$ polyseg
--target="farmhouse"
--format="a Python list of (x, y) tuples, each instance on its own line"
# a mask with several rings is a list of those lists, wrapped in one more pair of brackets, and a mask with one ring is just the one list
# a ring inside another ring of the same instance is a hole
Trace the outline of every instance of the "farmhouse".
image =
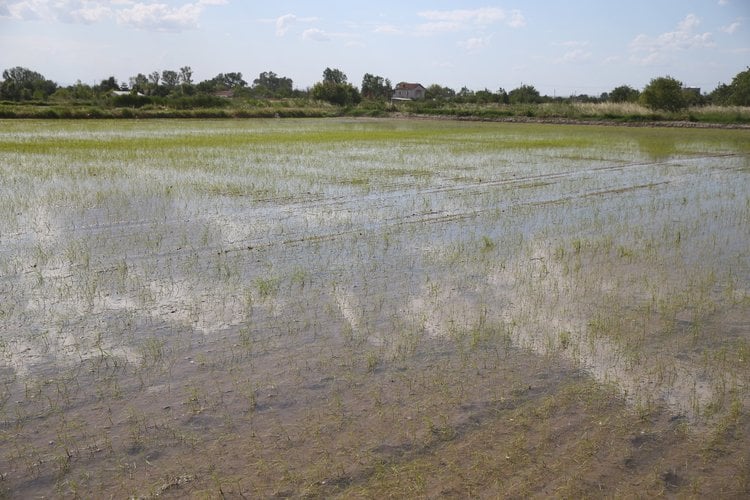
[(401, 82), (396, 85), (392, 99), (395, 100), (413, 100), (424, 99), (426, 90), (420, 83), (413, 83)]
[(139, 97), (145, 97), (145, 94), (144, 94), (140, 92), (134, 92), (130, 90), (113, 90), (112, 93), (113, 96), (120, 96), (135, 95)]

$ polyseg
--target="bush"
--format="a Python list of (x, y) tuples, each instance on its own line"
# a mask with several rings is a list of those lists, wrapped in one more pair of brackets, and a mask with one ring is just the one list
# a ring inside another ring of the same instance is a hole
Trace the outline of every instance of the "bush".
[(653, 79), (644, 89), (640, 97), (642, 104), (654, 110), (663, 110), (675, 112), (685, 108), (686, 104), (685, 95), (683, 91), (681, 82), (671, 77), (667, 76)]
[(118, 95), (113, 97), (112, 100), (114, 107), (133, 108), (138, 108), (148, 104), (151, 104), (152, 100), (150, 97), (135, 95), (137, 94), (125, 94), (123, 95)]
[(105, 111), (98, 107), (93, 107), (86, 110), (85, 116), (88, 118), (103, 118), (108, 116), (108, 114), (104, 112)]
[(508, 93), (509, 104), (522, 104), (539, 103), (543, 100), (539, 92), (531, 85), (524, 85), (512, 90)]
[(199, 108), (203, 109), (210, 108), (222, 108), (228, 106), (230, 102), (228, 99), (206, 94), (198, 94), (191, 96), (186, 96), (169, 99), (165, 102), (168, 106), (177, 109), (190, 109)]
[(629, 103), (637, 102), (640, 96), (640, 92), (627, 85), (623, 85), (617, 87), (611, 91), (608, 95), (608, 100), (611, 102), (616, 103), (631, 102)]
[(323, 81), (315, 84), (311, 90), (311, 94), (314, 99), (341, 106), (349, 106), (358, 104), (361, 100), (361, 96), (358, 90), (350, 84), (346, 83), (336, 83), (328, 81)]

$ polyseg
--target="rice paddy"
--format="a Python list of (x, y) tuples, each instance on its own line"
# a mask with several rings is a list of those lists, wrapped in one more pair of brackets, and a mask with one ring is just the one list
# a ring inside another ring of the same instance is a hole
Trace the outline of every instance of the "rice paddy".
[(0, 492), (9, 497), (342, 497), (705, 496), (741, 497), (750, 494), (750, 130), (676, 129), (339, 118), (294, 120), (0, 121)]

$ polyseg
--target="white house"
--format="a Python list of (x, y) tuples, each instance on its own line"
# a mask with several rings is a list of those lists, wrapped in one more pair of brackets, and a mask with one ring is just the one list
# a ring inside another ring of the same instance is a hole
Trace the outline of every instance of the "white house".
[[(133, 91), (127, 90), (113, 90), (111, 95), (118, 96), (131, 95)], [(145, 97), (144, 93), (137, 92), (134, 94), (140, 97)]]
[(401, 82), (396, 85), (392, 99), (395, 100), (417, 100), (425, 98), (426, 89), (420, 83), (413, 83)]

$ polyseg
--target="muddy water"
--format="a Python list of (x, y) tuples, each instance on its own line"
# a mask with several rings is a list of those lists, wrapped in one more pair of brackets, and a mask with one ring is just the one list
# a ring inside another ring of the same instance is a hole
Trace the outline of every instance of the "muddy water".
[[(148, 123), (168, 143), (143, 143), (144, 132), (109, 123), (12, 125), (29, 130), (2, 135), (3, 214), (0, 257), (3, 480), (0, 484), (10, 495), (282, 495), (448, 494), (455, 486), (445, 476), (432, 486), (414, 479), (418, 467), (426, 478), (442, 467), (428, 458), (437, 454), (450, 464), (476, 456), (464, 446), (489, 432), (503, 448), (487, 453), (497, 460), (462, 474), (509, 468), (503, 473), (523, 477), (531, 464), (513, 459), (513, 446), (534, 457), (528, 442), (553, 433), (544, 452), (555, 461), (569, 436), (589, 433), (589, 420), (619, 422), (610, 432), (640, 446), (642, 435), (665, 435), (679, 425), (698, 436), (716, 436), (717, 429), (746, 427), (750, 368), (750, 164), (745, 137), (702, 131), (687, 139), (668, 131), (657, 156), (640, 130), (602, 131), (593, 127), (554, 127), (365, 121)], [(500, 486), (491, 474), (471, 479), (484, 494), (528, 494), (529, 483)], [(661, 445), (659, 460), (681, 461), (692, 452), (687, 439)], [(734, 438), (727, 441), (725, 455), (733, 460), (748, 447)], [(26, 151), (29, 136), (63, 149)], [(85, 141), (105, 134), (118, 140), (109, 150)], [(670, 468), (659, 492), (687, 474)], [(657, 458), (645, 457), (632, 476), (645, 475)], [(403, 466), (408, 480), (379, 481)], [(225, 139), (223, 148), (192, 139), (218, 137)], [(603, 459), (613, 472), (629, 457)], [(611, 479), (609, 491), (630, 487)]]

